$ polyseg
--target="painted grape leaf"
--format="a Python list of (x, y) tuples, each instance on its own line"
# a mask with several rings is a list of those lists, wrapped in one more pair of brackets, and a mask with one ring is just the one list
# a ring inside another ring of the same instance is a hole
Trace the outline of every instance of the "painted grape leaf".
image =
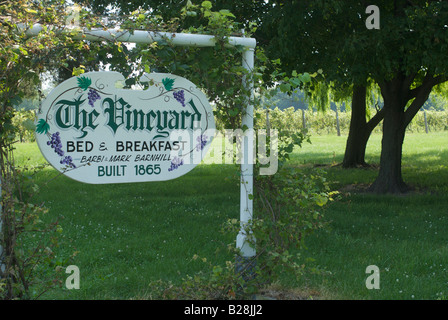
[(50, 127), (48, 123), (43, 119), (40, 119), (37, 124), (36, 127), (36, 132), (40, 134), (47, 134), (50, 129)]
[(162, 81), (163, 84), (166, 90), (168, 91), (172, 90), (174, 83), (175, 80), (171, 78), (164, 78)]
[(83, 76), (77, 78), (79, 88), (83, 89), (84, 91), (88, 89), (91, 84), (91, 79), (87, 77)]

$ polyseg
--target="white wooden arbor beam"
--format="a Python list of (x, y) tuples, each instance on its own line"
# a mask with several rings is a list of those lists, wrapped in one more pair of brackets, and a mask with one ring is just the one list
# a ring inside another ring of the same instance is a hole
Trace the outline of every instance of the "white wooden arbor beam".
[[(211, 35), (161, 32), (153, 31), (135, 30), (131, 32), (126, 30), (110, 29), (105, 30), (101, 29), (67, 28), (60, 31), (74, 31), (79, 30), (77, 35), (74, 37), (77, 39), (84, 39), (92, 41), (113, 40), (124, 42), (137, 43), (148, 43), (159, 42), (168, 39), (173, 44), (179, 46), (208, 47), (212, 47), (216, 45), (215, 37)], [(229, 37), (227, 46), (231, 47), (240, 46), (250, 49), (254, 49), (256, 46), (256, 41), (254, 38), (236, 37)], [(43, 26), (39, 24), (36, 24), (26, 30), (26, 34), (30, 36), (35, 36), (43, 30)]]

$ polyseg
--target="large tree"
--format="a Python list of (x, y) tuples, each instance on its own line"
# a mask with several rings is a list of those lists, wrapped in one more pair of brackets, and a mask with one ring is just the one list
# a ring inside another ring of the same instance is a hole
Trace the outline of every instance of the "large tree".
[[(327, 78), (341, 86), (355, 85), (355, 98), (362, 101), (364, 95), (363, 88), (369, 78), (378, 83), (384, 102), (383, 113), (384, 117), (382, 147), (379, 173), (370, 190), (379, 193), (392, 193), (405, 192), (408, 188), (403, 180), (401, 169), (402, 147), (406, 127), (427, 99), (433, 87), (447, 80), (448, 70), (448, 61), (445, 56), (448, 45), (448, 5), (446, 1), (400, 0), (375, 2), (380, 11), (380, 29), (367, 29), (366, 24), (366, 8), (370, 3), (363, 1), (350, 1), (333, 0), (329, 1), (288, 1), (274, 6), (269, 21), (264, 21), (264, 32), (273, 40), (269, 43), (271, 54), (280, 57), (286, 68), (300, 70), (313, 70), (322, 69)], [(361, 109), (355, 109), (361, 112), (359, 118), (364, 118)], [(278, 28), (268, 28), (274, 25)]]
[[(307, 95), (307, 99), (310, 105), (316, 106), (318, 110), (327, 111), (330, 107), (332, 102), (341, 103), (345, 103), (346, 109), (351, 111), (351, 117), (349, 130), (344, 157), (342, 164), (343, 168), (362, 167), (366, 167), (370, 165), (365, 161), (365, 156), (367, 143), (372, 132), (384, 117), (384, 109), (379, 108), (378, 89), (377, 85), (371, 81), (366, 85), (353, 85), (345, 87), (340, 87), (335, 88), (330, 82), (330, 84), (316, 76), (306, 87)], [(376, 109), (376, 114), (372, 116), (371, 110)]]
[[(352, 119), (343, 163), (343, 167), (349, 167), (366, 166), (365, 153), (367, 142), (371, 132), (382, 119), (384, 113), (380, 112), (368, 121), (366, 119), (366, 92), (370, 86), (359, 85), (351, 91), (352, 97), (351, 101)], [(250, 22), (256, 23), (260, 27), (255, 36), (258, 42), (258, 46), (264, 47), (269, 46), (272, 42), (272, 34), (271, 30), (276, 30), (275, 21), (270, 19), (273, 12), (279, 13), (284, 7), (276, 5), (282, 1), (261, 1), (245, 0), (241, 1), (225, 0), (214, 0), (213, 5), (215, 10), (228, 9), (235, 15), (236, 21), (240, 21), (242, 27), (247, 27)], [(139, 0), (130, 2), (122, 0), (91, 0), (89, 4), (92, 10), (104, 15), (110, 14), (113, 7), (122, 17), (127, 15), (136, 9), (151, 10), (156, 14), (160, 14), (166, 19), (176, 16), (186, 3), (181, 1), (145, 0)], [(309, 102), (314, 102), (319, 104), (319, 109), (324, 110), (330, 106), (330, 102), (328, 99), (321, 99), (321, 94), (329, 95), (321, 90), (309, 90), (308, 92), (312, 97)], [(305, 66), (298, 66), (294, 63), (288, 63), (285, 69), (298, 68), (304, 71), (310, 71), (311, 69)], [(195, 19), (187, 20), (186, 23), (201, 23), (195, 16)], [(343, 94), (346, 101), (347, 98), (347, 89), (343, 88)], [(318, 87), (329, 89), (331, 86), (323, 84)], [(296, 52), (290, 52), (291, 56), (294, 61), (296, 56)], [(77, 0), (78, 2), (83, 3), (83, 0)], [(322, 83), (322, 78), (318, 80)], [(321, 103), (325, 100), (327, 103)], [(267, 69), (267, 73), (271, 72)]]
[[(402, 147), (406, 127), (426, 100), (433, 87), (447, 80), (448, 61), (445, 56), (448, 42), (447, 12), (448, 6), (447, 1), (433, 0), (384, 0), (376, 2), (335, 0), (295, 0), (283, 1), (277, 0), (263, 1), (243, 0), (237, 1), (217, 0), (212, 2), (215, 9), (229, 9), (244, 24), (249, 21), (256, 21), (259, 25), (256, 36), (259, 46), (267, 47), (270, 58), (280, 58), (285, 71), (312, 72), (322, 69), (326, 79), (341, 88), (352, 87), (352, 118), (344, 162), (345, 167), (364, 164), (365, 148), (372, 129), (384, 118), (380, 173), (370, 188), (377, 193), (407, 191), (401, 172)], [(110, 4), (120, 7), (123, 14), (139, 7), (146, 8), (169, 18), (180, 10), (184, 3), (156, 0), (131, 2), (118, 0), (90, 0), (94, 8), (102, 10)], [(385, 106), (367, 122), (366, 115), (365, 91), (372, 80), (379, 85)], [(375, 4), (380, 10), (379, 22), (380, 30), (367, 28), (366, 21), (370, 14), (365, 11), (370, 4)]]

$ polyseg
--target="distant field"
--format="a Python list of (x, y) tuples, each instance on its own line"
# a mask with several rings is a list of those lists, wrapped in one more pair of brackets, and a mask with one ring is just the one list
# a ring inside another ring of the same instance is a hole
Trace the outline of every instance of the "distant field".
[[(59, 254), (62, 258), (75, 250), (79, 251), (74, 263), (79, 267), (81, 275), (81, 290), (58, 289), (47, 294), (46, 299), (128, 299), (148, 296), (148, 282), (159, 279), (170, 280), (177, 284), (188, 274), (194, 274), (205, 267), (200, 262), (192, 260), (194, 254), (211, 258), (219, 262), (233, 259), (223, 248), (234, 240), (235, 235), (223, 235), (220, 231), (221, 225), (229, 218), (239, 218), (239, 182), (235, 165), (199, 165), (190, 173), (176, 180), (164, 182), (108, 185), (86, 185), (58, 175), (54, 169), (47, 168), (36, 175), (36, 180), (41, 189), (34, 201), (45, 204), (50, 210), (48, 220), (61, 218), (63, 237)], [(448, 205), (448, 133), (407, 134), (403, 150), (403, 173), (405, 181), (417, 188), (415, 193), (405, 196), (377, 196), (355, 192), (354, 184), (367, 184), (373, 182), (378, 169), (358, 169), (344, 170), (334, 165), (342, 161), (346, 137), (333, 135), (311, 137), (312, 142), (295, 151), (290, 164), (300, 169), (317, 165), (325, 169), (334, 189), (341, 190), (341, 199), (326, 207), (325, 216), (331, 223), (331, 229), (317, 233), (309, 238), (304, 255), (315, 259), (314, 264), (326, 272), (319, 275), (308, 274), (299, 281), (284, 275), (283, 286), (313, 293), (315, 298), (332, 299), (435, 299), (448, 297), (448, 255), (446, 231), (448, 227), (447, 209)], [(45, 162), (34, 143), (17, 144), (16, 157), (18, 164), (35, 165)], [(367, 265), (376, 265), (380, 268), (381, 289), (367, 290), (365, 284)], [(381, 136), (375, 133), (370, 139), (367, 151), (367, 162), (379, 164)]]

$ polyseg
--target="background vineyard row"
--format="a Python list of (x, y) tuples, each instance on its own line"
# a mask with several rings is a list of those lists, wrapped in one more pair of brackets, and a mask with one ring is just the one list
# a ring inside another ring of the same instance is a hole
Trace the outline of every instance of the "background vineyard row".
[[(294, 110), (294, 108), (288, 108), (283, 110), (277, 109), (266, 111), (267, 110), (259, 111), (256, 120), (260, 125), (260, 127), (265, 127), (266, 119), (268, 113), (269, 123), (271, 128), (284, 129), (295, 129), (306, 128), (310, 134), (324, 135), (327, 134), (338, 134), (338, 121), (340, 134), (347, 135), (349, 131), (351, 112), (336, 112), (332, 110), (326, 112), (322, 112), (307, 110)], [(448, 130), (448, 110), (436, 111), (430, 109), (425, 111), (419, 111), (410, 124), (407, 129), (408, 132), (413, 132), (417, 133), (422, 132), (439, 132)], [(382, 132), (382, 121), (372, 132), (377, 133)], [(375, 115), (375, 110), (370, 112), (371, 116)], [(425, 116), (426, 118), (426, 127), (425, 124)]]
[[(283, 129), (285, 130), (306, 128), (310, 134), (324, 135), (325, 134), (338, 134), (338, 130), (341, 135), (348, 134), (350, 122), (350, 112), (336, 112), (332, 110), (326, 112), (322, 112), (307, 110), (296, 110), (292, 107), (281, 110), (277, 108), (272, 110), (258, 110), (256, 114), (255, 122), (258, 127), (265, 128), (267, 117), (269, 121), (270, 128)], [(425, 111), (419, 111), (410, 124), (407, 129), (408, 132), (433, 132), (448, 131), (448, 110), (443, 110), (439, 111), (433, 110), (427, 110)], [(21, 142), (30, 142), (34, 141), (34, 119), (35, 115), (33, 110), (17, 111), (13, 120), (15, 125), (17, 126), (16, 139)], [(372, 131), (379, 134), (382, 130), (382, 122)], [(223, 125), (217, 122), (217, 128), (223, 129)], [(370, 115), (374, 115), (376, 111), (372, 110)], [(425, 123), (425, 112), (426, 114), (426, 126)]]

